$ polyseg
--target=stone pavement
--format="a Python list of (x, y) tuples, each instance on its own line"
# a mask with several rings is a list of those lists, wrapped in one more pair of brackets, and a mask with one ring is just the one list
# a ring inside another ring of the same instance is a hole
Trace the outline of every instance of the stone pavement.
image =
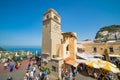
[[(26, 71), (26, 68), (29, 62), (29, 60), (24, 60), (23, 62), (22, 60), (22, 65), (21, 66), (17, 71), (15, 68), (13, 72), (9, 72), (9, 70), (4, 70), (3, 65), (4, 64), (0, 64), (0, 80), (6, 80), (9, 76), (13, 77), (13, 80), (25, 80), (23, 78)], [(83, 74), (83, 72), (79, 72), (81, 73), (77, 73), (76, 80), (89, 80), (87, 79), (92, 80), (96, 80), (92, 78)], [(49, 79), (52, 80), (56, 80), (58, 75), (57, 76), (55, 72), (51, 72), (49, 76)], [(39, 71), (38, 68), (36, 74), (39, 74)]]
[[(13, 78), (13, 80), (24, 80), (23, 77), (24, 73), (25, 75), (26, 70), (18, 70), (20, 71), (13, 72), (9, 72), (4, 74), (0, 74), (0, 80), (5, 80), (10, 76), (14, 77)], [(77, 73), (76, 80), (96, 80), (92, 78), (81, 74), (79, 73)], [(51, 74), (50, 73), (49, 78), (51, 80), (57, 80), (55, 79), (56, 77), (56, 76)], [(38, 74), (38, 69), (37, 72)]]

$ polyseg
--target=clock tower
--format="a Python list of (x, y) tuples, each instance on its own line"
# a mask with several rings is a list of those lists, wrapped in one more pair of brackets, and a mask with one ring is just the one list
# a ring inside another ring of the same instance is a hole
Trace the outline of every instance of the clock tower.
[(58, 56), (58, 55), (60, 51), (59, 52), (60, 48), (59, 50), (61, 43), (62, 36), (61, 33), (61, 20), (59, 14), (53, 9), (49, 9), (43, 16), (43, 22), (42, 37), (42, 54), (47, 54), (52, 58), (56, 57), (54, 56)]

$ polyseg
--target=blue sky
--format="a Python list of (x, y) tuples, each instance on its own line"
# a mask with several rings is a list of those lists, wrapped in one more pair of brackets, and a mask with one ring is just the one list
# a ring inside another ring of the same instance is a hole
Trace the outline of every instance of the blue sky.
[(77, 39), (79, 40), (90, 39), (94, 39), (96, 32), (102, 27), (107, 25), (120, 24), (120, 0), (0, 0), (0, 46), (41, 46), (42, 34), (42, 21), (43, 13), (45, 13), (49, 8), (53, 8), (58, 12), (61, 17), (62, 23), (62, 31), (65, 32), (76, 32), (78, 37)]

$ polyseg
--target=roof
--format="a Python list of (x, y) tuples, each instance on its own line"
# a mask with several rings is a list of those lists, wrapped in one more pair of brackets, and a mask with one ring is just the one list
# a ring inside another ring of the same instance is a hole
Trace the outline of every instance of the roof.
[(71, 36), (77, 38), (76, 33), (72, 32), (65, 32), (61, 34), (64, 35)]
[(94, 43), (94, 41), (93, 40), (90, 40), (86, 41), (78, 41), (78, 43), (85, 44), (90, 43)]
[(54, 12), (56, 15), (60, 17), (60, 16), (57, 12), (57, 11), (52, 8), (48, 9), (44, 14), (44, 15), (50, 12)]

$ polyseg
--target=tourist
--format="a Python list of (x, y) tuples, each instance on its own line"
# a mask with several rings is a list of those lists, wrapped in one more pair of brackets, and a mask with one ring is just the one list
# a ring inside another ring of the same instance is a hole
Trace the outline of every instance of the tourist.
[(27, 67), (27, 70), (30, 70), (31, 64), (29, 63)]
[(18, 68), (18, 62), (16, 62), (15, 67), (17, 70)]
[(10, 72), (12, 72), (14, 68), (14, 65), (11, 63), (9, 64)]
[(71, 79), (70, 75), (65, 79), (68, 80), (72, 80), (72, 77)]
[(17, 62), (18, 64), (18, 69), (21, 65), (21, 62)]
[(118, 77), (119, 80), (120, 80), (120, 72), (117, 77)]
[(26, 71), (25, 75), (27, 78), (27, 80), (29, 80), (30, 75), (29, 72), (30, 71)]
[(7, 69), (8, 63), (6, 61), (4, 64), (4, 69)]
[(73, 72), (71, 71), (69, 73), (71, 78), (72, 76), (73, 78)]
[(24, 80), (28, 80), (25, 72), (24, 76)]
[(95, 79), (97, 79), (98, 78), (97, 73), (95, 70), (93, 74)]
[(33, 71), (35, 74), (36, 70), (36, 66), (33, 67)]
[(109, 80), (114, 80), (112, 75), (109, 75)]
[(76, 72), (73, 72), (73, 76), (72, 76), (75, 80), (76, 74)]
[(30, 79), (32, 80), (34, 77), (34, 71), (32, 69), (30, 72)]
[(41, 78), (42, 74), (42, 70), (40, 70), (39, 75)]
[(62, 80), (64, 80), (65, 76), (65, 74), (63, 70), (61, 73)]
[(6, 80), (13, 80), (13, 78), (12, 77), (8, 77), (8, 79)]
[(45, 78), (45, 73), (43, 71), (41, 76), (40, 79), (40, 80), (44, 80)]
[(32, 61), (32, 57), (31, 56), (29, 61), (31, 62)]
[(49, 76), (47, 75), (46, 75), (44, 80), (49, 80)]
[(47, 67), (45, 70), (45, 71), (46, 76), (49, 72)]
[(39, 56), (38, 58), (37, 65), (39, 69), (41, 65), (41, 56)]
[(36, 77), (35, 75), (35, 80), (39, 80), (39, 75), (37, 75)]

